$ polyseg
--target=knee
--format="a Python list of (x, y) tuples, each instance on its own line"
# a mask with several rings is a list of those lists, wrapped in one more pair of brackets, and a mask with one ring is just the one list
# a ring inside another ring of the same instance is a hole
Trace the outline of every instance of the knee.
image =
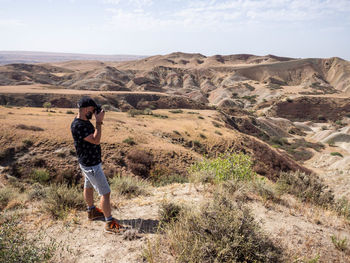
[(103, 197), (101, 198), (105, 199), (109, 199), (110, 197), (110, 192), (101, 196)]

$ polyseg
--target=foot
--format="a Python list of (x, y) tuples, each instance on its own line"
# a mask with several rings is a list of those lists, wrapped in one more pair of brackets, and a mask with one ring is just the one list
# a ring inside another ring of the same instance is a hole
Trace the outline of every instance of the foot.
[(116, 219), (112, 218), (114, 219), (110, 221), (107, 221), (105, 227), (104, 231), (108, 233), (120, 234), (124, 233), (127, 229), (130, 229), (126, 226), (124, 226), (118, 223)]
[(88, 218), (90, 221), (98, 219), (104, 218), (104, 215), (102, 210), (96, 207), (88, 211)]

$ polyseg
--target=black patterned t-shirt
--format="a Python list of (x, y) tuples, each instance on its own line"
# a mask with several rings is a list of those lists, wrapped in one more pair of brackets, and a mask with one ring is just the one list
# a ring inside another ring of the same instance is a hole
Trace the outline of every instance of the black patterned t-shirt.
[(90, 135), (94, 133), (95, 129), (91, 122), (87, 120), (87, 121), (77, 118), (75, 118), (71, 125), (71, 130), (78, 158), (79, 163), (85, 166), (93, 166), (101, 163), (101, 149), (100, 145), (95, 145), (83, 139)]

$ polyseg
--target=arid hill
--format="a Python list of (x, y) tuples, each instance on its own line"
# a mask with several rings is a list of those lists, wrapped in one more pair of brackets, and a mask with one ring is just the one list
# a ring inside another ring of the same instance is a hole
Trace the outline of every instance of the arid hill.
[[(5, 230), (15, 225), (17, 213), (29, 237), (37, 238), (38, 228), (45, 235), (40, 244), (48, 245), (52, 239), (60, 243), (51, 256), (57, 262), (313, 262), (350, 262), (350, 249), (347, 242), (350, 238), (350, 181), (349, 177), (350, 169), (350, 62), (339, 58), (319, 59), (314, 58), (302, 59), (244, 54), (224, 56), (218, 55), (207, 57), (203, 55), (177, 52), (162, 56), (155, 56), (129, 61), (96, 61), (79, 60), (40, 64), (12, 63), (0, 67), (0, 225), (0, 240), (6, 240)], [(107, 236), (102, 233), (103, 222), (89, 222), (83, 211), (85, 206), (81, 193), (82, 179), (70, 131), (70, 123), (77, 114), (76, 103), (82, 95), (89, 95), (106, 110), (101, 143), (104, 170), (113, 190), (112, 200), (113, 212), (123, 224), (131, 225), (133, 229), (121, 236)], [(232, 159), (225, 159), (228, 155), (237, 156)], [(197, 235), (198, 239), (192, 242), (192, 237)]]

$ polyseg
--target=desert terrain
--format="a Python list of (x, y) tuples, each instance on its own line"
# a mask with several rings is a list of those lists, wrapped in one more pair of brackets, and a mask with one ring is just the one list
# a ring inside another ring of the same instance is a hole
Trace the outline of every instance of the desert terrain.
[[(348, 161), (350, 157), (350, 62), (339, 58), (319, 59), (315, 58), (299, 59), (273, 56), (237, 55), (207, 57), (203, 55), (176, 52), (168, 55), (150, 57), (129, 61), (71, 61), (30, 64), (19, 63), (0, 66), (0, 213), (3, 226), (8, 225), (7, 218), (23, 226), (28, 239), (39, 238), (43, 248), (55, 244), (47, 260), (55, 262), (232, 262), (219, 256), (231, 251), (227, 248), (219, 251), (216, 259), (209, 256), (203, 260), (191, 258), (187, 252), (188, 245), (177, 251), (176, 243), (191, 237), (181, 235), (181, 223), (186, 230), (188, 222), (185, 215), (169, 223), (163, 216), (170, 203), (197, 214), (202, 206), (219, 196), (228, 198), (238, 212), (249, 210), (252, 217), (266, 237), (258, 240), (268, 240), (273, 256), (266, 255), (253, 259), (263, 245), (259, 243), (246, 256), (235, 258), (237, 262), (330, 262), (350, 262), (350, 203), (350, 166)], [(95, 99), (106, 111), (102, 135), (102, 156), (104, 171), (112, 186), (113, 213), (117, 219), (133, 228), (122, 235), (111, 235), (103, 232), (104, 221), (87, 221), (85, 206), (80, 203), (61, 209), (56, 201), (59, 191), (77, 191), (77, 200), (82, 198), (82, 180), (69, 127), (77, 113), (76, 102), (84, 95), (88, 95)], [(250, 161), (245, 173), (254, 175), (252, 180), (241, 179), (217, 181), (209, 170), (194, 171), (195, 166), (208, 160), (218, 160), (229, 152), (248, 156)], [(207, 243), (200, 247), (201, 254), (216, 255)], [(231, 220), (220, 219), (216, 225), (229, 229)], [(207, 228), (202, 237), (215, 238)], [(242, 252), (246, 246), (250, 239), (240, 244)], [(208, 216), (208, 222), (218, 220)], [(143, 192), (136, 193), (139, 187)]]

